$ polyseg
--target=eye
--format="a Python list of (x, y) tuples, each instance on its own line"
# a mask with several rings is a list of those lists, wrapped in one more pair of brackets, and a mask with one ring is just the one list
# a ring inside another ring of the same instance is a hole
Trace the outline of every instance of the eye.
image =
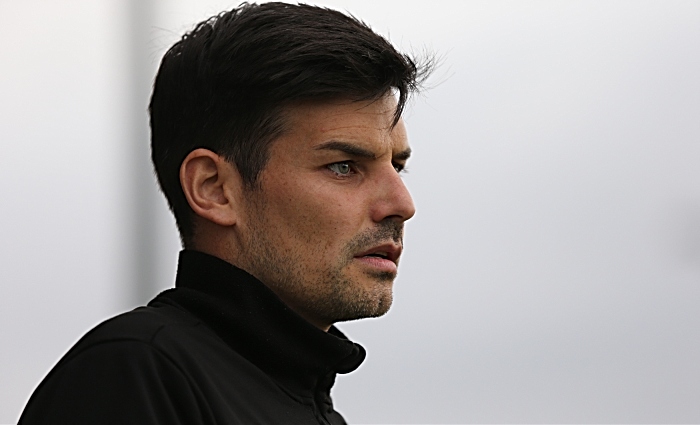
[(399, 163), (394, 163), (392, 164), (397, 173), (400, 173), (406, 171), (405, 164)]
[(328, 169), (329, 169), (336, 174), (340, 176), (346, 176), (352, 173), (352, 167), (349, 161), (345, 161), (343, 162), (339, 162), (328, 165)]

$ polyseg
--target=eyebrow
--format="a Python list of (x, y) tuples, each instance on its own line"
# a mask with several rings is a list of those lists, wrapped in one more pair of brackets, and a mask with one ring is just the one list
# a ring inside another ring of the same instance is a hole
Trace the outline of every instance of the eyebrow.
[[(376, 156), (373, 152), (350, 143), (338, 141), (330, 141), (315, 147), (315, 150), (335, 150), (340, 151), (352, 156), (369, 159), (376, 159)], [(407, 149), (392, 156), (392, 159), (405, 161), (411, 156), (411, 149), (407, 147)]]
[(405, 150), (400, 152), (393, 156), (393, 159), (397, 160), (404, 161), (408, 160), (410, 157), (412, 152), (410, 148), (408, 148)]

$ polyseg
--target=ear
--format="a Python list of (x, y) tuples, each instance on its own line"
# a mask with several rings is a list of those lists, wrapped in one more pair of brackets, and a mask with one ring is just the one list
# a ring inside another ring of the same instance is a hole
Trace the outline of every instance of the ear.
[(207, 149), (199, 148), (189, 153), (182, 163), (180, 169), (180, 180), (185, 197), (195, 214), (221, 226), (231, 226), (236, 223), (238, 216), (237, 212), (239, 206), (237, 200), (240, 199), (241, 179), (236, 167), (217, 154)]

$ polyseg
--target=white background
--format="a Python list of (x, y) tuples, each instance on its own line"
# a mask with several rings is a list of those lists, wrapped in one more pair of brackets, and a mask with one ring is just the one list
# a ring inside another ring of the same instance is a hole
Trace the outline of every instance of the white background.
[[(406, 247), (392, 311), (384, 318), (340, 325), (345, 332), (368, 348), (368, 359), (357, 372), (339, 378), (334, 391), (335, 405), (351, 423), (585, 422), (700, 422), (700, 95), (700, 1), (482, 1), (349, 1), (316, 2), (352, 12), (406, 51), (438, 53), (443, 60), (427, 92), (415, 99), (405, 115), (415, 155), (406, 178), (419, 212), (407, 225)], [(31, 392), (60, 357), (85, 331), (109, 316), (141, 304), (172, 283), (179, 246), (176, 231), (148, 167), (147, 104), (152, 77), (163, 52), (191, 25), (236, 3), (222, 1), (0, 0), (0, 383), (0, 423), (14, 423)]]

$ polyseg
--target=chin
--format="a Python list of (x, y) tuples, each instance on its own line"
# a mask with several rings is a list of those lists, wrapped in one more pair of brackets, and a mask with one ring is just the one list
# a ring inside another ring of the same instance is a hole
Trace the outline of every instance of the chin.
[(344, 273), (337, 271), (323, 274), (300, 285), (288, 285), (284, 287), (286, 293), (282, 298), (289, 302), (291, 306), (305, 317), (313, 318), (312, 322), (332, 324), (338, 322), (348, 321), (381, 316), (387, 313), (392, 305), (393, 297), (393, 283), (396, 273), (379, 271), (353, 270), (348, 270)]
[[(382, 316), (388, 312), (393, 302), (393, 292), (392, 287), (393, 277), (384, 276), (378, 283), (376, 277), (368, 286), (358, 290), (352, 294), (345, 293), (343, 299), (337, 299), (339, 308), (333, 310), (334, 322), (348, 321)], [(346, 295), (353, 295), (349, 297)]]

